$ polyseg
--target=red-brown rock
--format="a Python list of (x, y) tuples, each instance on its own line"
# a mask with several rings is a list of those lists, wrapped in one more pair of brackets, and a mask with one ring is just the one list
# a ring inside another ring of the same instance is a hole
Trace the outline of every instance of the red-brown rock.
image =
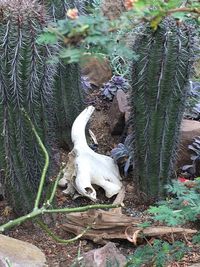
[(109, 62), (106, 58), (100, 58), (88, 56), (85, 56), (81, 64), (82, 68), (82, 73), (83, 75), (88, 77), (88, 81), (93, 85), (97, 87), (100, 87), (105, 83), (110, 80), (112, 76), (112, 71)]
[(111, 134), (115, 135), (119, 135), (123, 133), (125, 125), (125, 123), (127, 120), (129, 116), (129, 109), (127, 101), (127, 94), (121, 89), (117, 91), (116, 95), (115, 95), (109, 111), (110, 125)]
[(181, 126), (181, 131), (180, 136), (181, 134), (180, 141), (180, 147), (178, 153), (177, 166), (178, 168), (184, 166), (182, 165), (187, 165), (192, 163), (191, 158), (190, 160), (191, 154), (191, 150), (188, 149), (188, 145), (191, 145), (195, 137), (200, 136), (200, 122), (192, 120), (186, 120), (184, 119)]
[(108, 266), (117, 267), (124, 267), (126, 262), (126, 260), (125, 256), (120, 253), (120, 252), (116, 247), (114, 243), (110, 242), (103, 247), (98, 249), (95, 249), (83, 254), (82, 257), (81, 262), (80, 260), (79, 264), (75, 265), (76, 267), (80, 266), (85, 267), (104, 267)]

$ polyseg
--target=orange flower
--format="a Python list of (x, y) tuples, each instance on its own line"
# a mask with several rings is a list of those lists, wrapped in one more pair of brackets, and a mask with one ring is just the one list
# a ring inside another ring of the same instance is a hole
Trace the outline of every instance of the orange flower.
[(77, 19), (78, 17), (78, 10), (75, 8), (71, 9), (68, 9), (67, 14), (66, 12), (67, 17), (73, 20)]
[(190, 203), (186, 200), (185, 200), (182, 202), (183, 206), (188, 206)]
[(124, 4), (126, 9), (129, 10), (130, 10), (134, 7), (134, 3), (138, 1), (136, 0), (125, 0)]

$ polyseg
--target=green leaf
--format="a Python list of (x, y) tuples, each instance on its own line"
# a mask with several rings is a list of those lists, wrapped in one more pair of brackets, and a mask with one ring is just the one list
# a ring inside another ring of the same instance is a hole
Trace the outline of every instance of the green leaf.
[(159, 24), (162, 20), (163, 19), (163, 15), (161, 14), (157, 16), (152, 19), (150, 23), (151, 28), (155, 31), (157, 30)]
[(136, 249), (133, 255), (129, 256), (128, 259), (127, 263), (124, 267), (137, 267), (146, 266), (147, 263), (149, 267), (150, 266), (160, 267), (167, 266), (169, 262), (170, 263), (174, 261), (180, 260), (184, 255), (184, 253), (189, 250), (188, 249), (183, 242), (179, 242), (177, 241), (172, 244), (172, 245), (167, 242), (165, 242), (161, 240), (155, 239), (152, 245), (147, 245)]
[(40, 35), (39, 36), (36, 41), (39, 44), (53, 44), (57, 43), (57, 39), (58, 41), (56, 34), (51, 32), (45, 32)]
[(60, 58), (65, 60), (68, 63), (79, 62), (80, 59), (82, 55), (82, 51), (80, 49), (72, 48), (66, 48), (62, 50), (61, 50), (59, 54), (59, 56)]
[(183, 217), (182, 213), (178, 211), (179, 212), (176, 212), (168, 207), (164, 205), (160, 205), (162, 206), (154, 207), (150, 207), (148, 210), (148, 211), (150, 214), (154, 214), (153, 218), (155, 219), (153, 220), (164, 222), (168, 225), (173, 226), (178, 224), (182, 222)]
[(176, 19), (183, 20), (187, 19), (187, 14), (184, 12), (175, 12), (177, 13), (173, 13), (170, 15)]
[(200, 233), (199, 233), (195, 235), (194, 234), (192, 241), (194, 244), (200, 244)]
[(150, 222), (149, 222), (145, 222), (137, 225), (139, 226), (138, 227), (146, 228), (152, 225), (151, 224)]

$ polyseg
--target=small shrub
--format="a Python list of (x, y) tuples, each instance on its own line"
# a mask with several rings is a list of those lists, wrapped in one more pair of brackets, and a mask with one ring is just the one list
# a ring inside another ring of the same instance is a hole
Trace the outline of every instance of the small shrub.
[(200, 244), (200, 231), (199, 233), (193, 236), (192, 242), (195, 244)]
[(91, 89), (92, 89), (91, 83), (90, 82), (87, 76), (81, 76), (81, 86), (85, 93), (86, 91), (86, 93)]
[(114, 75), (111, 79), (110, 81), (105, 84), (104, 85), (101, 90), (102, 90), (102, 95), (107, 99), (111, 101), (115, 95), (118, 90), (120, 89), (126, 92), (127, 92), (130, 87), (130, 86), (127, 80), (121, 76), (116, 76)]
[(159, 206), (151, 207), (150, 206), (149, 213), (154, 214), (153, 218), (158, 221), (162, 221), (168, 225), (180, 225), (185, 223), (189, 221), (195, 221), (199, 220), (200, 210), (200, 180), (196, 179), (195, 181), (187, 182), (183, 184), (177, 181), (173, 181), (171, 185), (166, 186), (167, 192), (175, 197), (170, 198), (165, 201), (159, 202)]
[(129, 169), (133, 162), (133, 157), (131, 149), (131, 137), (132, 136), (128, 135), (125, 140), (124, 143), (119, 143), (113, 150), (112, 148), (111, 155), (112, 157), (115, 161), (123, 166), (124, 166), (124, 171), (125, 177), (127, 174)]
[(187, 248), (184, 243), (177, 241), (172, 244), (170, 244), (167, 242), (156, 239), (155, 238), (153, 245), (148, 244), (142, 247), (137, 248), (134, 254), (129, 257), (128, 262), (127, 262), (125, 267), (140, 267), (144, 265), (142, 264), (148, 264), (148, 266), (162, 267), (166, 266), (171, 262), (180, 260), (188, 250), (188, 246)]

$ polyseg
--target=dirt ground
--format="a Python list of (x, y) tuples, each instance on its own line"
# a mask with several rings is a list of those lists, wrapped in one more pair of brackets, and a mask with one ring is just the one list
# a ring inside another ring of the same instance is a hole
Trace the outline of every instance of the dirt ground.
[[(100, 247), (88, 240), (77, 241), (67, 245), (59, 244), (54, 241), (36, 225), (34, 225), (30, 222), (26, 222), (23, 226), (18, 227), (9, 231), (6, 234), (10, 236), (21, 240), (30, 242), (40, 248), (45, 253), (47, 260), (48, 267), (69, 267), (80, 252), (81, 253)], [(93, 102), (95, 102), (96, 110), (91, 122), (90, 127), (96, 136), (99, 143), (99, 147), (98, 152), (109, 155), (111, 149), (119, 142), (120, 138), (111, 136), (108, 120), (109, 120), (109, 112), (107, 112), (110, 104), (101, 99), (97, 101), (97, 96), (94, 96)], [(125, 205), (123, 212), (132, 216), (144, 216), (144, 211), (147, 207), (147, 205), (141, 203), (140, 199), (137, 199), (134, 186), (131, 179), (131, 173), (130, 176), (124, 180), (126, 188), (126, 195), (124, 203)], [(74, 236), (62, 230), (61, 226), (65, 221), (65, 215), (59, 214), (52, 218), (50, 217), (45, 219), (52, 230), (55, 233), (62, 239), (68, 239)], [(89, 199), (80, 198), (73, 200), (69, 197), (63, 196), (61, 189), (58, 189), (56, 197), (58, 206), (61, 207), (77, 207), (93, 203)], [(191, 252), (185, 256), (181, 263), (174, 263), (171, 267), (179, 266), (184, 267), (188, 266), (196, 262), (200, 262), (200, 248), (193, 246)], [(10, 211), (6, 208), (8, 205), (6, 200), (0, 201), (0, 224), (15, 217), (12, 211), (6, 213), (5, 211)], [(134, 245), (128, 242), (124, 241), (122, 242), (118, 242), (118, 247), (124, 255), (129, 255), (133, 253), (135, 249)], [(111, 203), (115, 199), (108, 200), (103, 196), (103, 192), (99, 191), (98, 198), (99, 196), (99, 203)]]

